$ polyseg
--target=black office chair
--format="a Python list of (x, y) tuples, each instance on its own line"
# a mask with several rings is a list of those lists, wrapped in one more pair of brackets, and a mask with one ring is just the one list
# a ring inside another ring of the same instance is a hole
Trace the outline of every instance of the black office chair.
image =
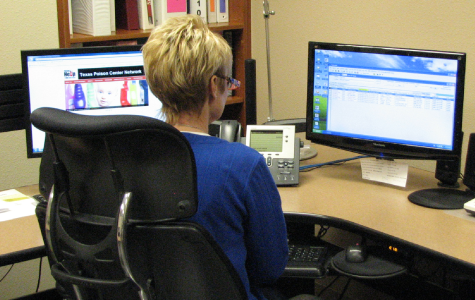
[(49, 108), (39, 108), (32, 113), (31, 120), (34, 126), (47, 133), (47, 138), (40, 168), (40, 183), (49, 203), (37, 206), (37, 215), (47, 247), (53, 277), (57, 280), (59, 289), (73, 299), (247, 299), (247, 295), (239, 276), (226, 256), (207, 231), (197, 224), (180, 220), (194, 215), (197, 208), (197, 183), (194, 156), (189, 144), (182, 134), (173, 127), (161, 121), (141, 116), (87, 116)]

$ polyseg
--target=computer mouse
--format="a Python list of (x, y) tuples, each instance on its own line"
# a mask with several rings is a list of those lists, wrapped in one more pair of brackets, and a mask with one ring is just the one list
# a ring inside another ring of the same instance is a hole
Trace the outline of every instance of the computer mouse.
[(345, 260), (350, 263), (361, 263), (367, 260), (367, 250), (365, 246), (361, 245), (353, 245), (346, 248), (345, 256)]

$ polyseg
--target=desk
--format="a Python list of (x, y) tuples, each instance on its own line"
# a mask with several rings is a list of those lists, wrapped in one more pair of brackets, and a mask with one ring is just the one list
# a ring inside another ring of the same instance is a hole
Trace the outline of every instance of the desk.
[[(475, 273), (475, 256), (472, 251), (475, 247), (475, 222), (450, 214), (445, 211), (422, 207), (409, 202), (407, 197), (410, 193), (421, 189), (438, 187), (433, 173), (409, 167), (407, 186), (403, 188), (361, 179), (360, 161), (352, 161), (342, 165), (325, 167), (300, 174), (300, 185), (296, 187), (279, 187), (283, 208), (288, 219), (306, 222), (324, 223), (347, 230), (364, 234), (373, 238), (378, 238), (443, 260), (449, 263)], [(45, 255), (44, 245), (35, 215), (0, 223), (0, 235), (2, 239), (0, 246), (0, 266), (35, 258)], [(324, 162), (354, 156), (352, 153), (318, 145), (319, 154), (315, 159), (302, 162), (302, 165)], [(17, 189), (21, 192), (29, 195), (38, 194), (37, 185)], [(463, 215), (464, 211), (458, 213)]]
[[(300, 173), (300, 185), (296, 187), (280, 187), (279, 189), (287, 219), (300, 220), (306, 222), (324, 223), (392, 243), (400, 247), (439, 259), (466, 272), (475, 273), (475, 256), (473, 252), (475, 248), (475, 220), (470, 220), (464, 210), (457, 210), (460, 217), (446, 211), (422, 207), (409, 202), (407, 197), (411, 192), (428, 188), (437, 188), (437, 182), (434, 173), (410, 167), (406, 187), (404, 188), (362, 179), (360, 162), (356, 160), (341, 165), (331, 166)], [(319, 155), (314, 159), (302, 162), (302, 165), (325, 162), (343, 158), (356, 156), (352, 153), (318, 145)]]
[[(2, 240), (0, 244), (0, 266), (16, 263), (45, 256), (46, 252), (44, 248), (44, 244), (36, 216), (32, 216), (24, 217), (2, 222), (0, 222), (0, 235)], [(36, 184), (31, 186), (17, 188), (17, 190), (26, 195), (34, 195), (39, 193), (38, 187)]]

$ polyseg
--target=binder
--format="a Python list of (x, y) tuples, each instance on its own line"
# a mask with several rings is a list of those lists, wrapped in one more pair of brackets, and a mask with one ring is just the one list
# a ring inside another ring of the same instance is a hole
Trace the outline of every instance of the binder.
[(73, 24), (73, 32), (97, 36), (109, 35), (111, 34), (110, 19), (110, 4), (109, 0), (72, 0), (71, 5)]
[(225, 22), (229, 22), (229, 11), (228, 0), (214, 0), (217, 1), (217, 22), (220, 23)]
[(208, 23), (215, 23), (217, 22), (217, 18), (216, 1), (218, 0), (207, 0), (207, 11)]
[(191, 14), (199, 15), (206, 24), (208, 22), (207, 13), (207, 1), (203, 0), (188, 0), (188, 13)]
[(137, 0), (115, 0), (116, 12), (116, 27), (119, 29), (134, 30), (139, 29), (138, 5)]
[(186, 15), (188, 10), (187, 7), (187, 0), (155, 0), (153, 5), (154, 7), (155, 23), (155, 27), (161, 24), (169, 18), (184, 15)]
[(115, 0), (109, 0), (110, 2), (110, 23), (111, 31), (116, 31), (116, 26), (115, 9)]
[(154, 0), (136, 0), (138, 1), (139, 23), (139, 27), (142, 29), (151, 29), (154, 27), (155, 21), (153, 5)]

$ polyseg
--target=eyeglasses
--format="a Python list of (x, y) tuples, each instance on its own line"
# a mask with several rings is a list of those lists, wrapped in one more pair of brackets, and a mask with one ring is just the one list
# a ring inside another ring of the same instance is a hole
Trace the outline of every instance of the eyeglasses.
[(215, 74), (218, 78), (225, 79), (227, 82), (227, 88), (230, 90), (234, 90), (240, 87), (241, 83), (239, 80), (230, 77), (226, 77), (221, 75)]

